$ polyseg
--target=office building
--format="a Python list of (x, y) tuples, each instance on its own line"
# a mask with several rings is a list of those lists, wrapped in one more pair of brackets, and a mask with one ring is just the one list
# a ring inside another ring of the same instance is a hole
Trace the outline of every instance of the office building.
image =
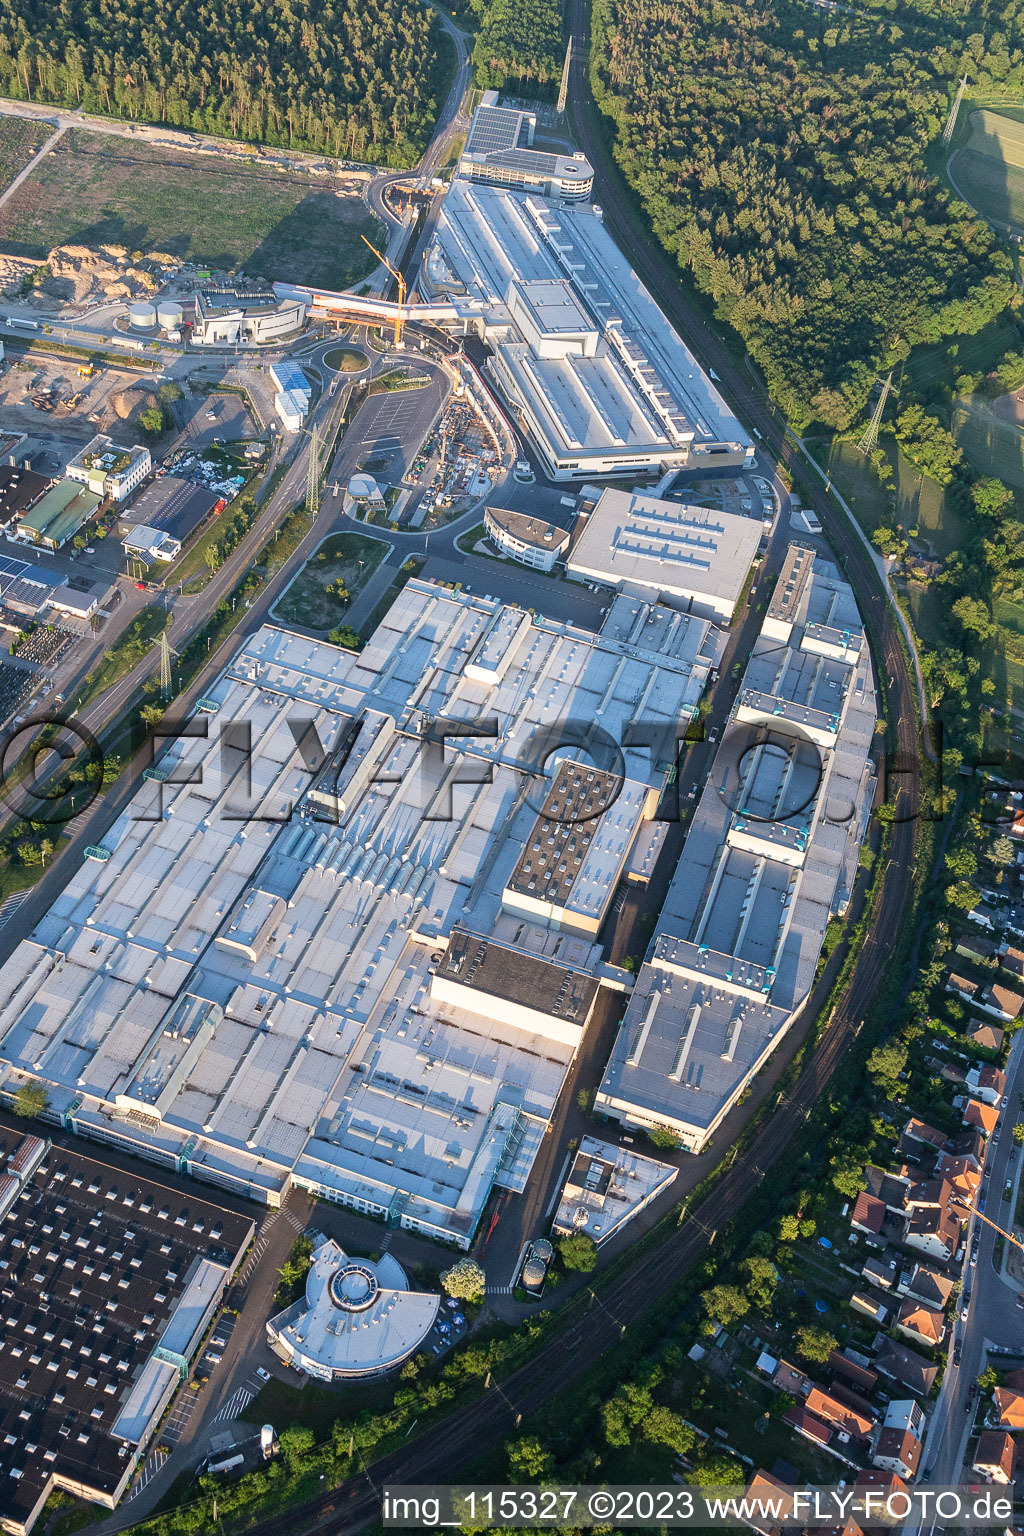
[(100, 497), (122, 502), (143, 482), (152, 469), (152, 461), (149, 449), (139, 445), (129, 448), (118, 446), (110, 437), (98, 435), (67, 464), (66, 475), (86, 486)]
[(593, 580), (631, 594), (652, 597), (728, 624), (731, 619), (762, 537), (760, 520), (716, 510), (696, 507), (612, 488), (604, 491), (590, 515), (582, 518), (567, 563), (568, 574), (582, 580)]
[(333, 1382), (383, 1375), (397, 1367), (420, 1347), (437, 1319), (440, 1296), (411, 1289), (401, 1265), (387, 1252), (375, 1260), (349, 1257), (336, 1241), (323, 1237), (315, 1247), (303, 1297), (267, 1321), (267, 1341), (278, 1356), (296, 1370), (316, 1379)]
[(558, 561), (563, 558), (569, 545), (569, 532), (545, 520), (507, 509), (487, 506), (484, 511), (484, 525), (489, 538), (504, 554), (520, 563), (549, 573)]
[(305, 323), (306, 306), (302, 300), (287, 298), (279, 300), (272, 291), (231, 286), (200, 289), (196, 296), (192, 341), (200, 345), (208, 345), (270, 342), (294, 335)]
[(806, 1004), (829, 918), (846, 910), (875, 789), (871, 750), (876, 714), (872, 666), (852, 591), (833, 565), (802, 546), (791, 545), (640, 972), (596, 1099), (596, 1108), (629, 1126), (666, 1128), (694, 1153), (702, 1149)]
[(458, 168), (458, 174), (469, 180), (534, 192), (557, 201), (579, 201), (590, 197), (593, 183), (593, 170), (583, 154), (549, 153), (533, 148), (536, 120), (534, 113), (498, 105), (498, 92), (490, 90), (484, 92), (473, 118)]

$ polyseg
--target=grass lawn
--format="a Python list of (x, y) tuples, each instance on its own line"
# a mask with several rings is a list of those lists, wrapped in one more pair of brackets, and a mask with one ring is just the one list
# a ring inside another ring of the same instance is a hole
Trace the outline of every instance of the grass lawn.
[(342, 288), (366, 275), (376, 262), (359, 237), (364, 234), (377, 244), (383, 237), (383, 227), (357, 196), (339, 196), (323, 179), (168, 150), (74, 129), (0, 210), (0, 250), (41, 260), (52, 247), (65, 243), (114, 243), (146, 252), (160, 251), (216, 268), (243, 269), (250, 274)]
[(408, 580), (419, 573), (426, 562), (422, 557), (410, 557), (399, 570), (395, 578), (376, 605), (373, 611), (361, 627), (360, 634), (365, 641), (379, 624)]
[[(961, 519), (947, 503), (943, 488), (920, 472), (899, 450), (893, 438), (886, 435), (880, 438), (880, 445), (893, 468), (899, 522), (906, 533), (916, 529), (920, 538), (926, 541), (940, 558), (961, 546), (965, 531)], [(888, 501), (886, 492), (872, 468), (852, 442), (838, 442), (830, 445), (827, 468), (836, 486), (850, 505), (862, 527), (869, 535), (881, 524), (888, 521)], [(823, 462), (819, 445), (811, 445), (819, 461)]]
[[(343, 624), (349, 605), (387, 554), (387, 546), (381, 541), (352, 533), (343, 533), (333, 536), (325, 542), (275, 605), (274, 616), (280, 622), (312, 629), (326, 630)], [(329, 585), (340, 579), (351, 595), (346, 602), (326, 590)]]
[(947, 643), (949, 638), (948, 627), (944, 619), (942, 604), (935, 591), (929, 585), (911, 580), (906, 586), (906, 597), (914, 630), (926, 646), (937, 649)]
[(951, 429), (953, 437), (971, 464), (979, 473), (996, 477), (1018, 490), (1024, 490), (1024, 431), (1014, 423), (995, 416), (982, 396), (964, 396), (956, 402), (952, 414)]
[(992, 110), (978, 109), (969, 113), (969, 136), (965, 145), (956, 150), (949, 163), (952, 178), (974, 207), (992, 222), (1020, 230), (1024, 229), (1024, 125), (1013, 116)]
[(74, 702), (74, 708), (81, 709), (85, 703), (99, 695), (132, 670), (143, 657), (156, 643), (169, 622), (169, 616), (161, 604), (152, 604), (141, 611), (121, 637), (105, 655), (102, 660), (86, 677), (84, 686)]
[(313, 1429), (319, 1441), (324, 1439), (332, 1422), (339, 1418), (349, 1419), (361, 1410), (367, 1409), (374, 1413), (386, 1412), (392, 1405), (395, 1389), (395, 1379), (346, 1383), (343, 1388), (334, 1389), (310, 1380), (302, 1387), (273, 1377), (261, 1390), (244, 1411), (242, 1417), (258, 1424), (270, 1422), (278, 1426), (302, 1425)]
[(1, 116), (0, 121), (0, 191), (4, 190), (9, 184), (26, 166), (48, 137), (54, 130), (53, 125), (38, 123), (12, 116)]
[(325, 366), (336, 371), (345, 372), (359, 372), (368, 365), (369, 360), (366, 354), (358, 348), (345, 346), (341, 346), (331, 351), (324, 356), (324, 362)]
[(915, 385), (927, 384), (939, 376), (947, 376), (952, 380), (962, 374), (989, 373), (1007, 350), (1020, 350), (1024, 340), (1019, 322), (1010, 311), (1005, 310), (975, 334), (945, 339), (941, 342), (915, 348), (904, 367), (903, 378)]

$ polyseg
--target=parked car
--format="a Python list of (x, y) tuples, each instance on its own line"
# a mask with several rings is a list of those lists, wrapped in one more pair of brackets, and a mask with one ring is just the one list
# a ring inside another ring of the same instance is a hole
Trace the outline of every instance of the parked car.
[(270, 1374), (264, 1367), (257, 1367), (256, 1372), (257, 1377), (264, 1383), (268, 1382), (271, 1378)]

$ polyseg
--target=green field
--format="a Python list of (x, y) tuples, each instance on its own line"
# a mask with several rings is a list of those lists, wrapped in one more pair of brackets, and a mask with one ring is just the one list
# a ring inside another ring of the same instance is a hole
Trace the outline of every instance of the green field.
[[(319, 630), (343, 626), (349, 605), (387, 553), (388, 546), (381, 541), (352, 533), (344, 533), (329, 537), (274, 606), (273, 616), (278, 622)], [(328, 586), (340, 579), (350, 594), (347, 601), (326, 590)]]
[(323, 362), (326, 367), (335, 371), (348, 373), (361, 371), (368, 366), (369, 360), (365, 352), (355, 347), (341, 346), (325, 354)]
[(953, 382), (960, 375), (985, 375), (995, 368), (1005, 352), (1024, 349), (1024, 336), (1015, 314), (1004, 309), (988, 324), (975, 334), (949, 338), (937, 343), (916, 347), (906, 362), (901, 376), (893, 379), (895, 383), (908, 382), (919, 388), (926, 388), (937, 378), (948, 378)]
[(343, 288), (365, 276), (376, 263), (359, 236), (381, 242), (383, 227), (356, 195), (338, 196), (329, 180), (211, 156), (166, 151), (119, 137), (76, 131), (70, 132), (0, 210), (0, 251), (42, 260), (54, 245), (112, 243), (145, 253), (162, 252), (218, 269), (243, 270), (250, 275)]
[(54, 129), (52, 124), (40, 124), (24, 119), (3, 115), (0, 119), (0, 193), (23, 170)]
[(1018, 490), (1024, 490), (1024, 431), (1018, 426), (995, 415), (984, 399), (978, 396), (968, 396), (958, 400), (954, 406), (951, 422), (951, 433), (971, 464), (979, 473), (996, 477)]
[(981, 108), (970, 113), (970, 135), (964, 147), (956, 151), (949, 161), (949, 172), (961, 195), (987, 219), (1016, 232), (1024, 231), (1024, 123), (1004, 113)]
[[(963, 542), (964, 531), (961, 519), (947, 501), (942, 487), (919, 471), (899, 450), (891, 437), (883, 435), (879, 443), (895, 472), (891, 485), (896, 489), (898, 522), (906, 534), (928, 543), (938, 557), (943, 558)], [(831, 478), (852, 509), (862, 527), (869, 535), (880, 525), (889, 522), (889, 504), (887, 495), (874, 472), (852, 442), (843, 441), (831, 444), (827, 467)], [(811, 445), (821, 463), (820, 445)]]

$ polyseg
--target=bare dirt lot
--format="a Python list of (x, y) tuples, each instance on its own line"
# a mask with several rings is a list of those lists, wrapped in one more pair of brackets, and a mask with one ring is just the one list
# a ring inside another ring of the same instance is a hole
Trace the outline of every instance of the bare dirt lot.
[(340, 288), (358, 280), (376, 265), (359, 236), (379, 242), (382, 228), (359, 197), (357, 183), (340, 178), (277, 170), (267, 164), (166, 150), (139, 142), (75, 129), (67, 134), (0, 210), (0, 253), (42, 263), (53, 248), (68, 244), (123, 247), (127, 252), (158, 252), (218, 269)]

